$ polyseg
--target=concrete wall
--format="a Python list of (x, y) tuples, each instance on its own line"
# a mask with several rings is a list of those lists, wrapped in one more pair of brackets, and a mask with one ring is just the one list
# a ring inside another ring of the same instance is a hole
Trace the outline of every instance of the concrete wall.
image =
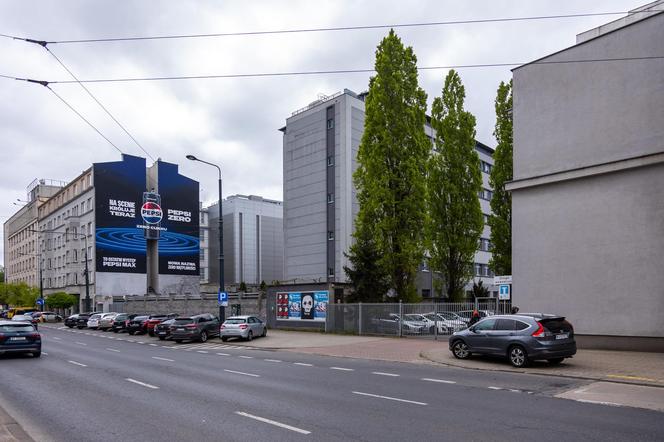
[[(125, 302), (117, 300), (111, 307), (115, 307), (115, 311), (122, 311), (128, 313), (165, 314), (172, 313), (176, 313), (182, 316), (193, 315), (203, 313), (209, 313), (217, 316), (219, 312), (216, 295), (204, 295), (201, 297), (195, 297), (187, 298), (171, 296), (169, 297), (144, 297), (130, 298)], [(265, 319), (265, 299), (255, 298), (257, 299), (229, 299), (229, 308), (226, 308), (226, 317), (231, 316), (231, 309), (230, 305), (237, 304), (241, 304), (241, 314), (252, 315)]]
[[(513, 301), (524, 311), (540, 311), (562, 314), (570, 318), (578, 334), (664, 337), (664, 273), (662, 269), (662, 252), (664, 248), (664, 155), (664, 60), (630, 60), (626, 61), (527, 65), (514, 70), (514, 182), (509, 185), (513, 198)], [(550, 61), (631, 57), (659, 55), (664, 41), (664, 14), (659, 14), (585, 42), (544, 59)]]

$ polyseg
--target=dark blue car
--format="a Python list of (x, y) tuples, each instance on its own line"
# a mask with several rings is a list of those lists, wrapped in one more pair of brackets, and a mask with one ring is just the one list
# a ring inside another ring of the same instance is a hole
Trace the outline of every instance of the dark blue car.
[(0, 354), (9, 353), (30, 353), (35, 357), (41, 357), (41, 337), (39, 333), (33, 325), (27, 322), (11, 321), (0, 321)]
[(449, 347), (455, 357), (459, 359), (465, 359), (474, 354), (490, 355), (507, 357), (514, 367), (525, 367), (533, 360), (546, 360), (552, 364), (558, 364), (566, 358), (572, 357), (576, 352), (576, 346), (573, 327), (563, 316), (532, 313), (512, 315), (498, 315), (485, 318), (467, 329), (454, 333), (449, 340)]

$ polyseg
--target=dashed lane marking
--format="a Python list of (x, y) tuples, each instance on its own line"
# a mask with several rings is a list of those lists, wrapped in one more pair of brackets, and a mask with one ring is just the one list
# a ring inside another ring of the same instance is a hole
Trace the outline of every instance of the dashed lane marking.
[(249, 356), (241, 355), (237, 357), (240, 357), (238, 358), (249, 359), (253, 359), (253, 357)]
[(42, 355), (46, 355), (47, 357), (48, 353), (46, 352), (41, 352)]
[(163, 361), (170, 362), (176, 362), (172, 359), (171, 359), (160, 357), (153, 356), (152, 359)]
[(489, 386), (488, 388), (494, 390), (502, 390), (502, 388), (493, 386)]
[(159, 387), (151, 384), (146, 383), (130, 378), (126, 378), (125, 380), (132, 383), (143, 386), (147, 388), (154, 389), (159, 389)]
[(295, 432), (306, 435), (311, 434), (311, 432), (300, 428), (269, 419), (257, 416), (245, 412), (238, 411), (234, 412), (239, 415), (265, 423), (289, 430)]
[(333, 370), (344, 371), (353, 371), (355, 370), (351, 368), (337, 367), (331, 367), (329, 368)]
[(253, 377), (260, 377), (260, 375), (256, 374), (249, 373), (237, 371), (232, 370), (224, 369), (225, 372), (236, 374)]
[(360, 392), (356, 391), (352, 391), (353, 394), (359, 395), (376, 398), (384, 399), (388, 400), (401, 402), (408, 403), (416, 405), (424, 406), (428, 405), (427, 403), (416, 401), (399, 398), (380, 395), (369, 393)]
[(208, 354), (208, 351), (199, 350), (196, 352), (204, 354)]
[(88, 346), (87, 345), (86, 343), (79, 342), (75, 342), (76, 344), (84, 346)]
[(304, 363), (296, 362), (292, 365), (304, 366), (308, 367), (312, 367), (313, 365), (314, 364)]
[(399, 374), (383, 372), (372, 372), (372, 374), (376, 375), (392, 377), (397, 377), (401, 376)]
[(87, 365), (74, 361), (70, 360), (67, 361), (67, 362), (77, 366), (83, 367), (87, 367)]
[(226, 353), (216, 353), (217, 355), (224, 356), (230, 356), (230, 354)]
[(276, 359), (264, 359), (264, 361), (268, 362), (272, 362), (279, 363), (283, 361)]
[(441, 379), (429, 378), (423, 378), (420, 380), (425, 381), (438, 383), (451, 384), (456, 384), (456, 381), (445, 380)]
[(118, 353), (122, 351), (116, 349), (110, 348), (106, 348), (107, 351), (115, 352), (119, 352)]

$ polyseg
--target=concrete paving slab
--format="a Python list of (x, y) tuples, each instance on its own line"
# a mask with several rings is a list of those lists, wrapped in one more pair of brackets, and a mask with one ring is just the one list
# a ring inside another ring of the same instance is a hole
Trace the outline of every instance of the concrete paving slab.
[(600, 381), (556, 395), (556, 397), (590, 403), (618, 406), (625, 406), (655, 410), (656, 411), (664, 411), (664, 389), (638, 385), (631, 385)]

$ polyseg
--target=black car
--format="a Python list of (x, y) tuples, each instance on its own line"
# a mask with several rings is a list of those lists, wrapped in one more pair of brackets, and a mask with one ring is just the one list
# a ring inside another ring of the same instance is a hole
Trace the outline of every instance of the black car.
[(87, 323), (89, 319), (92, 315), (96, 314), (96, 312), (90, 312), (88, 313), (83, 313), (79, 314), (76, 320), (76, 327), (79, 329), (83, 329), (87, 327)]
[(507, 357), (514, 367), (525, 367), (533, 360), (546, 360), (552, 364), (557, 364), (577, 353), (573, 327), (562, 315), (535, 314), (499, 315), (486, 317), (467, 329), (454, 333), (449, 340), (449, 347), (455, 357), (463, 360), (474, 354), (481, 354)]
[(147, 333), (147, 322), (150, 317), (149, 315), (138, 315), (130, 320), (126, 328), (128, 333), (131, 335), (137, 334), (143, 334)]
[(30, 353), (35, 357), (41, 357), (41, 336), (34, 326), (28, 322), (10, 321), (2, 320), (0, 323), (0, 354), (7, 353)]
[(123, 331), (127, 331), (129, 324), (131, 320), (138, 316), (143, 316), (140, 314), (133, 314), (121, 313), (114, 318), (111, 328), (112, 331), (116, 333)]
[(64, 320), (64, 325), (70, 328), (72, 328), (76, 326), (77, 325), (77, 321), (79, 314), (75, 314), (68, 317)]
[(219, 336), (220, 330), (220, 324), (219, 320), (216, 316), (209, 314), (202, 314), (184, 318), (176, 318), (170, 329), (172, 340), (179, 343), (185, 340), (198, 340), (202, 342), (206, 342), (208, 337)]
[(161, 340), (170, 339), (171, 335), (171, 327), (175, 322), (176, 318), (171, 318), (173, 319), (168, 319), (162, 322), (155, 325), (154, 330), (154, 334)]

